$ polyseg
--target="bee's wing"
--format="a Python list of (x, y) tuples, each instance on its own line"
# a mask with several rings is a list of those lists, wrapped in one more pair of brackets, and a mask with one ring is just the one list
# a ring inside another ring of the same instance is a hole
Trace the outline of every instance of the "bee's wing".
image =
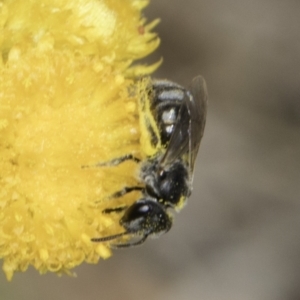
[(188, 154), (189, 173), (192, 176), (195, 161), (200, 144), (201, 139), (203, 135), (205, 125), (207, 108), (207, 90), (205, 80), (201, 75), (193, 79), (190, 89), (190, 92), (186, 92), (184, 100), (179, 112), (175, 127), (165, 154), (161, 162), (162, 167), (163, 166), (171, 164), (178, 158), (185, 154)]
[(206, 82), (202, 76), (198, 76), (193, 79), (190, 89), (193, 99), (193, 101), (190, 101), (189, 109), (191, 117), (190, 135), (189, 158), (189, 162), (190, 172), (193, 173), (194, 165), (203, 135), (206, 122), (207, 108), (208, 96)]

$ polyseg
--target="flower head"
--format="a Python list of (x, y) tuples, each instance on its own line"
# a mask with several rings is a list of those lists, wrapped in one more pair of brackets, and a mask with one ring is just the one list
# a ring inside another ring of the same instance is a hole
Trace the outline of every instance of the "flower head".
[(132, 202), (137, 194), (133, 193), (121, 199), (108, 199), (110, 195), (124, 186), (136, 184), (137, 166), (129, 162), (112, 169), (96, 167), (97, 163), (130, 153), (140, 155), (140, 139), (138, 121), (136, 78), (150, 73), (158, 67), (159, 63), (150, 66), (134, 65), (135, 61), (151, 53), (159, 45), (159, 39), (151, 31), (158, 21), (147, 24), (141, 16), (141, 10), (149, 1), (137, 0), (30, 0), (2, 0), (0, 4), (0, 167), (0, 256), (4, 260), (3, 269), (8, 279), (12, 278), (14, 271), (25, 271), (30, 264), (42, 273), (47, 271), (66, 272), (83, 262), (96, 263), (100, 257), (105, 258), (111, 256), (110, 249), (104, 244), (93, 244), (90, 239), (95, 236), (111, 234), (121, 229), (116, 216), (101, 214), (103, 208)]

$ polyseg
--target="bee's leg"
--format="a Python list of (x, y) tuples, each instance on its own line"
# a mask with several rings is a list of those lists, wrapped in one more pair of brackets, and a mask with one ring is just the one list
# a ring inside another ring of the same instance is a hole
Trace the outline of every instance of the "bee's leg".
[(122, 156), (109, 161), (105, 162), (98, 163), (94, 165), (83, 165), (82, 168), (97, 167), (114, 166), (116, 166), (128, 160), (131, 160), (137, 163), (138, 163), (141, 161), (140, 159), (136, 157), (131, 154), (127, 154), (127, 155)]
[[(125, 187), (121, 190), (108, 197), (108, 199), (118, 198), (123, 196), (128, 193), (134, 191), (142, 191), (145, 189), (142, 187), (138, 186), (134, 186), (132, 187)], [(106, 214), (114, 212), (119, 213), (127, 209), (129, 207), (127, 206), (119, 206), (121, 207), (109, 208), (108, 208), (102, 211), (102, 213)]]
[(118, 198), (124, 196), (124, 195), (133, 191), (144, 191), (144, 187), (136, 186), (132, 186), (134, 187), (125, 187), (121, 190), (116, 192), (110, 196), (109, 195), (109, 199)]
[(131, 154), (127, 154), (127, 155), (122, 156), (114, 159), (110, 161), (96, 164), (97, 167), (106, 166), (116, 166), (128, 160), (131, 160), (137, 163), (139, 163), (141, 161), (140, 159), (136, 157)]
[[(111, 195), (105, 198), (107, 200), (113, 199), (115, 198), (119, 198), (133, 191), (144, 191), (145, 189), (145, 188), (138, 186), (134, 186), (132, 187), (124, 187), (122, 190), (118, 191)], [(99, 203), (102, 201), (97, 201), (94, 203)], [(123, 210), (127, 208), (126, 205)]]

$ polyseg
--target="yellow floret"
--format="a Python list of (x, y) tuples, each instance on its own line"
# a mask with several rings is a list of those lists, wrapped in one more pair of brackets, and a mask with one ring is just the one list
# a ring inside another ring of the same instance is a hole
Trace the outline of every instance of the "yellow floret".
[(159, 63), (150, 66), (132, 65), (134, 61), (151, 53), (159, 45), (159, 39), (150, 31), (157, 21), (147, 24), (141, 17), (141, 10), (149, 1), (127, 0), (118, 1), (112, 0), (5, 0), (0, 3), (0, 203), (0, 256), (3, 260), (3, 269), (10, 280), (16, 270), (25, 271), (30, 264), (43, 273), (47, 271), (66, 272), (83, 262), (96, 263), (100, 257), (107, 258), (111, 255), (110, 250), (105, 244), (94, 244), (89, 240), (93, 237), (112, 234), (121, 229), (118, 223), (118, 216), (101, 214), (104, 208), (131, 202), (138, 196), (135, 192), (121, 199), (108, 199), (109, 195), (127, 185), (135, 185), (138, 168), (132, 161), (113, 168), (95, 167), (97, 163), (130, 153), (140, 156), (140, 134), (137, 103), (136, 79), (140, 76), (153, 72)]

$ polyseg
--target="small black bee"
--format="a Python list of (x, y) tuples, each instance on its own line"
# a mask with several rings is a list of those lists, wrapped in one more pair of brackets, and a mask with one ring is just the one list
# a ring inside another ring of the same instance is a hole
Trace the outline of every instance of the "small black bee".
[[(129, 206), (110, 208), (103, 210), (104, 214), (125, 212), (119, 221), (125, 232), (105, 237), (91, 238), (92, 242), (101, 242), (113, 240), (126, 235), (134, 237), (140, 237), (140, 239), (125, 243), (116, 243), (111, 247), (120, 248), (142, 244), (150, 235), (157, 235), (169, 231), (172, 225), (172, 216), (168, 209), (180, 210), (191, 193), (192, 189), (194, 162), (196, 158), (205, 127), (207, 108), (207, 92), (205, 80), (200, 75), (192, 80), (190, 90), (186, 90), (182, 86), (167, 80), (158, 80), (152, 81), (147, 100), (143, 99), (141, 103), (140, 117), (149, 135), (150, 142), (155, 153), (143, 161), (130, 154), (115, 159), (97, 166), (115, 166), (127, 160), (132, 160), (141, 164), (140, 175), (140, 181), (144, 186), (125, 187), (111, 196), (113, 198), (120, 197), (136, 189), (142, 192), (142, 197)], [(148, 105), (150, 114), (145, 112)]]

